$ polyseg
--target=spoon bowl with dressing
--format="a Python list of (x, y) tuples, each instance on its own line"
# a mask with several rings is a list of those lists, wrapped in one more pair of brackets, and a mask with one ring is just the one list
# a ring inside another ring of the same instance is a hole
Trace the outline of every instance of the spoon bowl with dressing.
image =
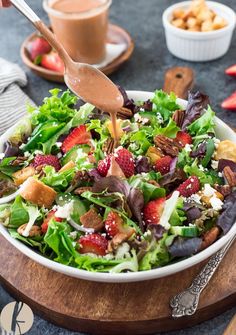
[(116, 126), (116, 114), (122, 107), (124, 103), (123, 97), (117, 86), (104, 74), (102, 72), (91, 65), (83, 63), (74, 62), (70, 57), (62, 45), (55, 36), (24, 0), (11, 0), (11, 2), (15, 8), (23, 14), (47, 40), (55, 50), (56, 50), (63, 61), (65, 66), (64, 79), (66, 84), (71, 91), (85, 101), (92, 104), (99, 109), (109, 114), (110, 114), (114, 132), (115, 142), (118, 142)]

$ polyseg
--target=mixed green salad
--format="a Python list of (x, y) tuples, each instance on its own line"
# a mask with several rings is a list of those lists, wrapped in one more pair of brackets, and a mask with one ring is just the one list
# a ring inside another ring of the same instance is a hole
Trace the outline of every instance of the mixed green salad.
[(195, 254), (206, 248), (230, 230), (236, 219), (236, 144), (230, 141), (221, 141), (216, 138), (214, 114), (209, 104), (209, 97), (199, 92), (189, 93), (188, 104), (184, 111), (178, 104), (176, 97), (173, 93), (169, 95), (160, 90), (155, 92), (152, 100), (135, 102), (129, 99), (125, 91), (120, 88), (124, 98), (124, 106), (118, 114), (117, 125), (117, 132), (119, 136), (119, 146), (115, 147), (112, 124), (108, 116), (88, 103), (84, 103), (68, 91), (62, 92), (58, 89), (50, 90), (50, 96), (45, 98), (42, 105), (36, 108), (28, 105), (28, 115), (15, 130), (14, 134), (4, 144), (4, 149), (0, 156), (0, 222), (6, 227), (10, 235), (51, 260), (70, 266), (89, 271), (115, 273), (148, 270), (164, 266)]

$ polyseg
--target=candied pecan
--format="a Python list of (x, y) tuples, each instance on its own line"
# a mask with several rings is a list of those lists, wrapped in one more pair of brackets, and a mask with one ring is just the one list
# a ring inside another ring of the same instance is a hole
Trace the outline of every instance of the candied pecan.
[(220, 233), (220, 228), (216, 226), (214, 227), (213, 227), (202, 236), (203, 240), (201, 244), (201, 250), (205, 249), (215, 242), (217, 239)]
[(86, 171), (77, 171), (71, 183), (71, 186), (65, 191), (70, 192), (71, 192), (77, 188), (80, 187), (81, 184), (85, 183), (92, 182), (92, 178), (90, 177), (88, 172)]
[(125, 107), (123, 107), (118, 111), (117, 116), (118, 118), (123, 119), (128, 119), (133, 117), (133, 112), (129, 109)]
[(103, 152), (108, 153), (106, 154), (110, 154), (114, 151), (115, 147), (115, 140), (112, 138), (108, 138), (105, 143), (104, 143), (102, 148)]
[(185, 116), (185, 111), (183, 110), (177, 110), (173, 113), (172, 118), (174, 122), (175, 120), (176, 125), (181, 128), (182, 127)]
[(227, 181), (229, 186), (231, 187), (235, 187), (236, 185), (236, 172), (233, 172), (229, 166), (226, 166), (223, 170), (223, 172), (224, 176)]
[(169, 138), (163, 135), (157, 135), (156, 137), (155, 135), (154, 141), (155, 145), (160, 149), (167, 155), (174, 156), (172, 157), (178, 156), (180, 148), (181, 149), (182, 149), (182, 145), (175, 139)]
[[(29, 237), (31, 237), (40, 236), (42, 233), (42, 231), (40, 227), (36, 225), (33, 225), (30, 230), (29, 233)], [(23, 235), (23, 233), (27, 225), (28, 224), (24, 224), (19, 227), (18, 227), (17, 231), (19, 235)]]
[(2, 179), (4, 180), (0, 180), (0, 198), (3, 197), (3, 196), (16, 191), (17, 188), (12, 181), (7, 179)]
[(214, 187), (217, 191), (223, 195), (223, 197), (225, 197), (229, 195), (230, 193), (231, 195), (232, 189), (230, 185), (223, 185), (215, 184)]
[(86, 187), (80, 187), (74, 190), (74, 194), (79, 195), (80, 195), (85, 192), (88, 191), (92, 191), (92, 187), (87, 186), (89, 187), (84, 186)]
[(150, 184), (151, 184), (157, 187), (161, 187), (160, 186), (155, 180), (150, 180), (146, 182)]
[(95, 230), (93, 231), (100, 231), (103, 227), (103, 222), (102, 218), (94, 208), (91, 208), (91, 209), (80, 217), (80, 221), (85, 228), (91, 228)]
[(18, 157), (14, 160), (12, 161), (10, 165), (13, 166), (18, 166), (24, 163), (28, 158), (23, 156), (22, 157), (20, 156)]
[(40, 178), (44, 176), (45, 176), (45, 174), (43, 168), (46, 166), (44, 165), (40, 165), (35, 168), (36, 173), (39, 177)]
[(109, 241), (108, 246), (108, 252), (112, 252), (116, 250), (120, 244), (121, 244), (126, 241), (127, 241), (128, 237), (128, 235), (124, 233), (119, 233), (115, 235), (111, 241)]

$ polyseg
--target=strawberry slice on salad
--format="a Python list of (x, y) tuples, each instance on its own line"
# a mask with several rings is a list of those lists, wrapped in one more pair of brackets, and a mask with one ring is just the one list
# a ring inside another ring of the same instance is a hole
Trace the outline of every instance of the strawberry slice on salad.
[(33, 165), (36, 169), (39, 166), (44, 166), (49, 165), (54, 167), (56, 171), (60, 170), (61, 167), (60, 162), (57, 156), (51, 155), (45, 155), (37, 154), (34, 159), (33, 164)]
[(133, 156), (127, 149), (121, 147), (116, 149), (113, 155), (108, 155), (105, 159), (98, 162), (97, 170), (101, 176), (105, 177), (107, 174), (111, 164), (111, 157), (114, 156), (116, 161), (120, 167), (124, 174), (127, 179), (133, 175), (134, 175), (135, 170), (135, 166)]
[(129, 238), (135, 231), (134, 229), (128, 226), (125, 227), (124, 224), (123, 220), (119, 215), (117, 212), (111, 211), (110, 211), (107, 216), (106, 220), (105, 221), (105, 229), (108, 236), (112, 238), (116, 235), (120, 233), (124, 233)]
[(234, 92), (231, 96), (224, 100), (221, 105), (222, 108), (228, 110), (236, 110), (236, 92)]
[(51, 53), (43, 54), (42, 56), (41, 63), (40, 61), (41, 66), (45, 68), (56, 72), (63, 73), (64, 73), (64, 64), (62, 60), (58, 54), (54, 51), (49, 52)]
[(225, 70), (225, 73), (228, 75), (232, 76), (236, 76), (236, 64), (232, 66), (231, 66)]
[(87, 130), (85, 125), (80, 125), (80, 126), (72, 130), (72, 131), (65, 139), (62, 144), (61, 149), (63, 152), (64, 153), (68, 152), (70, 149), (76, 145), (85, 144), (89, 144), (91, 139), (91, 133), (88, 131)]
[(46, 234), (50, 220), (53, 219), (57, 222), (60, 222), (64, 219), (60, 218), (59, 218), (55, 216), (56, 211), (55, 210), (51, 210), (50, 213), (49, 211), (41, 226), (41, 231), (42, 229), (43, 234)]
[(79, 252), (82, 254), (89, 253), (93, 253), (97, 255), (104, 256), (105, 256), (108, 245), (108, 242), (106, 238), (99, 234), (93, 233), (95, 234), (91, 234), (80, 237), (79, 241), (78, 239), (79, 246), (80, 244)]
[(187, 144), (192, 144), (192, 137), (187, 132), (179, 131), (177, 134), (176, 138), (184, 147)]
[(179, 191), (181, 195), (185, 197), (189, 197), (194, 194), (198, 192), (200, 189), (200, 182), (197, 176), (191, 176), (177, 188), (177, 191)]
[(165, 200), (167, 200), (164, 198), (161, 198), (153, 200), (146, 204), (143, 211), (143, 218), (146, 225), (147, 226), (151, 224), (159, 224), (160, 219), (164, 209)]
[(170, 171), (170, 164), (171, 166), (172, 157), (168, 156), (165, 156), (161, 158), (156, 161), (155, 166), (155, 170), (159, 172), (163, 175), (164, 175)]

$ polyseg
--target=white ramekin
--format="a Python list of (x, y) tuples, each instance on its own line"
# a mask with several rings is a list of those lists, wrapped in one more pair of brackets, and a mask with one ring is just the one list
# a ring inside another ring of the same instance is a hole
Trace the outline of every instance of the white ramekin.
[(227, 26), (221, 29), (208, 32), (193, 32), (177, 28), (171, 24), (171, 20), (173, 11), (178, 8), (188, 9), (192, 1), (184, 1), (168, 7), (163, 14), (162, 20), (165, 29), (166, 41), (168, 49), (173, 55), (184, 60), (193, 61), (210, 61), (222, 57), (229, 49), (232, 37), (236, 22), (236, 17), (235, 13), (231, 8), (219, 3), (211, 1), (206, 1), (209, 8), (222, 17), (228, 22)]

